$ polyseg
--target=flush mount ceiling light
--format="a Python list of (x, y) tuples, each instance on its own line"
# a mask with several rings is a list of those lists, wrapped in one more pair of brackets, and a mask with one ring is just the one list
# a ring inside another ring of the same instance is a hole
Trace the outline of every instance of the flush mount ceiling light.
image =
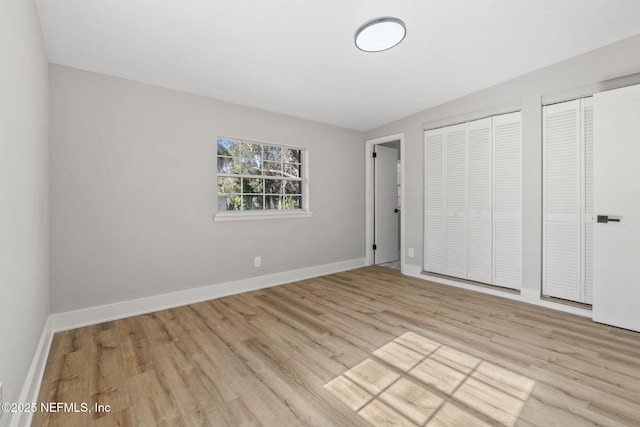
[(375, 19), (364, 24), (358, 29), (355, 35), (355, 44), (361, 50), (368, 52), (377, 52), (389, 49), (397, 45), (404, 39), (406, 32), (405, 23), (399, 19), (390, 17), (383, 17)]

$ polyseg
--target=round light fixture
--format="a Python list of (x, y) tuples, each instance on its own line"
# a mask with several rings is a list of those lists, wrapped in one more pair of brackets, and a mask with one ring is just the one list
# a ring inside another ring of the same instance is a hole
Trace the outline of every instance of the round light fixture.
[(358, 29), (355, 35), (355, 44), (361, 50), (368, 52), (377, 52), (389, 49), (400, 43), (404, 38), (406, 34), (406, 30), (404, 22), (399, 19), (391, 17), (384, 17), (375, 19), (364, 24)]

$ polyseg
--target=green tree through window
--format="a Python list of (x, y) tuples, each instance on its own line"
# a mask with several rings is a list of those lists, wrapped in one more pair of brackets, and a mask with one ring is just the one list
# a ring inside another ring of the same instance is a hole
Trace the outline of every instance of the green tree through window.
[(219, 212), (228, 211), (285, 210), (303, 209), (303, 149), (292, 147), (244, 140), (225, 138), (220, 137), (217, 141), (217, 170), (218, 180), (217, 187)]

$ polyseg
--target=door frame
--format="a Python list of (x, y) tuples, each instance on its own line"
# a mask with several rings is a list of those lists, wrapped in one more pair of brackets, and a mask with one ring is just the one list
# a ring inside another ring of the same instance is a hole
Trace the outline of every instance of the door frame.
[(400, 257), (401, 271), (405, 271), (404, 258), (405, 210), (404, 212), (405, 198), (404, 147), (404, 132), (395, 134), (371, 139), (365, 141), (365, 243), (366, 265), (373, 265), (374, 261), (373, 243), (374, 241), (374, 214), (375, 210), (374, 199), (374, 185), (373, 150), (375, 145), (383, 144), (389, 142), (400, 141), (400, 165), (401, 185), (400, 228), (399, 232), (400, 244)]

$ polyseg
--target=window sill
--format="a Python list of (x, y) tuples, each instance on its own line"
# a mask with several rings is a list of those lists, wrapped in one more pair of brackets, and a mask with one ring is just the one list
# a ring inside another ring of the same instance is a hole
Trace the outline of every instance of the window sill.
[(214, 216), (214, 221), (233, 221), (254, 220), (277, 219), (302, 218), (312, 217), (312, 211), (291, 211), (283, 212), (277, 211), (279, 212), (235, 212), (229, 213), (225, 212), (221, 213), (216, 213)]

